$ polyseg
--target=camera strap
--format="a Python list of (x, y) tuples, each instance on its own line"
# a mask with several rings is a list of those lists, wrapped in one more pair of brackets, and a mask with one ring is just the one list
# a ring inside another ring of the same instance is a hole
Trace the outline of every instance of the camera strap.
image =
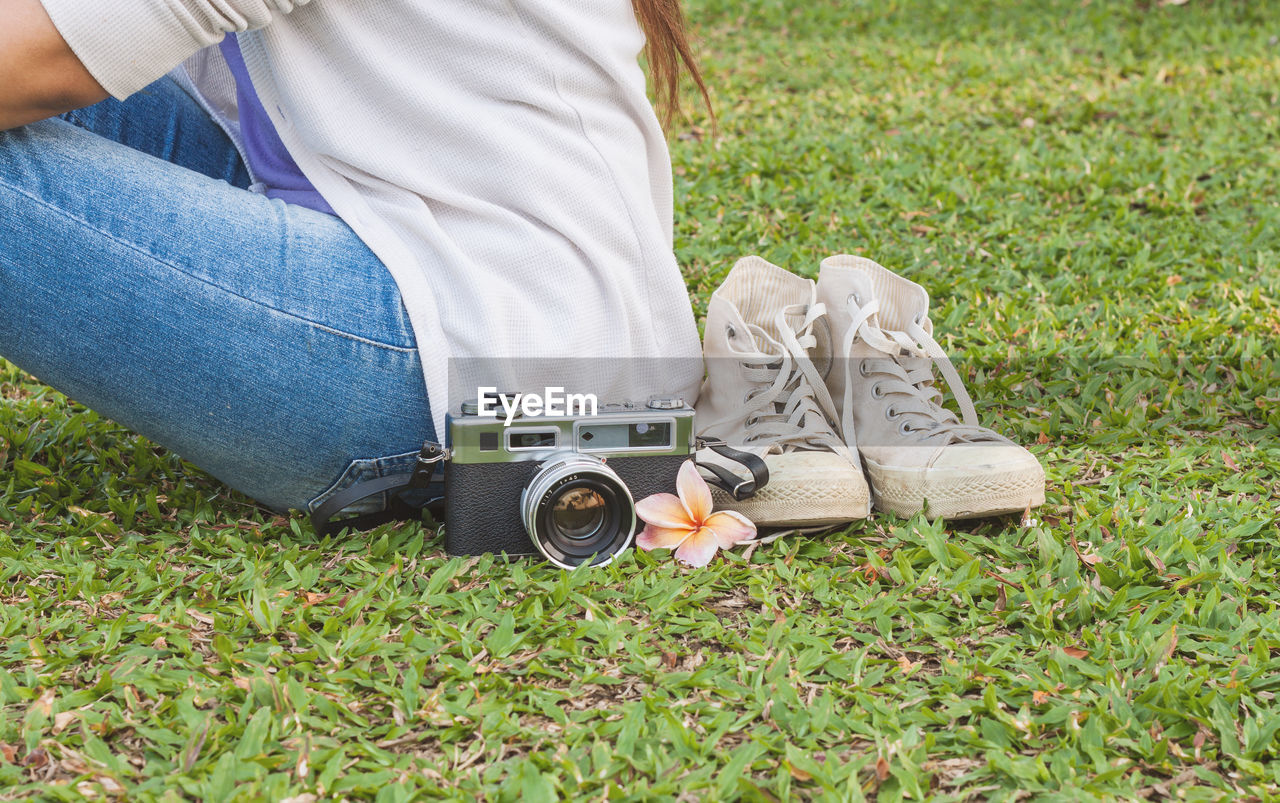
[[(421, 508), (407, 503), (393, 492), (428, 488), (447, 453), (439, 443), (427, 441), (420, 451), (413, 471), (406, 481), (404, 474), (389, 475), (357, 483), (333, 495), (313, 511), (310, 517), (317, 535), (326, 536), (346, 528), (357, 530), (368, 529), (391, 521), (413, 519), (420, 515)], [(698, 438), (697, 448), (708, 448), (730, 461), (740, 464), (750, 472), (751, 478), (745, 479), (721, 465), (700, 462), (698, 467), (707, 469), (715, 477), (710, 481), (740, 501), (751, 496), (768, 482), (768, 469), (763, 459), (752, 453), (732, 448), (722, 441)], [(349, 506), (372, 496), (388, 492), (386, 509), (334, 520), (334, 516)]]
[(312, 512), (311, 519), (315, 530), (321, 537), (338, 532), (345, 528), (356, 530), (368, 529), (391, 521), (418, 518), (422, 508), (405, 503), (397, 494), (389, 494), (386, 509), (335, 520), (331, 518), (347, 507), (369, 497), (386, 492), (427, 488), (447, 453), (441, 445), (428, 440), (420, 451), (413, 471), (407, 480), (403, 474), (389, 475), (357, 483), (333, 495)]
[(751, 474), (751, 479), (745, 479), (724, 466), (715, 463), (705, 462), (696, 463), (699, 467), (708, 470), (714, 477), (712, 483), (729, 493), (739, 502), (752, 496), (769, 481), (769, 472), (764, 460), (756, 454), (730, 447), (722, 440), (698, 438), (696, 444), (700, 448), (707, 448), (719, 455), (746, 468)]

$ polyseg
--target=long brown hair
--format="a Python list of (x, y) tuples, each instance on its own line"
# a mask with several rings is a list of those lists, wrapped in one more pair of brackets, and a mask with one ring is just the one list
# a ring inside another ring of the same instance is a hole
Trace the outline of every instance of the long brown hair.
[(679, 90), (682, 68), (687, 71), (697, 86), (709, 113), (714, 116), (708, 92), (690, 44), (680, 0), (632, 0), (634, 12), (646, 36), (645, 55), (653, 86), (655, 105), (664, 126), (668, 126), (673, 118), (681, 111)]

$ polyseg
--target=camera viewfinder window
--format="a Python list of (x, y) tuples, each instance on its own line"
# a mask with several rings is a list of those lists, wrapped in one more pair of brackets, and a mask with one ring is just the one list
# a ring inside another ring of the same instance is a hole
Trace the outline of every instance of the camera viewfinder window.
[(508, 450), (522, 450), (555, 448), (557, 441), (557, 430), (534, 430), (510, 429), (507, 433), (507, 440)]
[(630, 425), (628, 429), (629, 448), (660, 447), (671, 447), (671, 424), (666, 422), (659, 423), (642, 423)]
[(649, 422), (598, 424), (583, 424), (578, 431), (578, 446), (581, 451), (618, 451), (639, 448), (670, 448), (672, 444), (672, 425), (669, 421)]

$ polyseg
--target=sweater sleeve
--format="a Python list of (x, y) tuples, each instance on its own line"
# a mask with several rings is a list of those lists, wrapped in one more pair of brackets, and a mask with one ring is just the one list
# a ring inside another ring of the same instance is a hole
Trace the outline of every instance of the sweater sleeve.
[(276, 14), (286, 14), (311, 0), (40, 0), (55, 26), (88, 71), (108, 93), (121, 100), (158, 79), (199, 50), (218, 43), (227, 33), (259, 29), (268, 25)]

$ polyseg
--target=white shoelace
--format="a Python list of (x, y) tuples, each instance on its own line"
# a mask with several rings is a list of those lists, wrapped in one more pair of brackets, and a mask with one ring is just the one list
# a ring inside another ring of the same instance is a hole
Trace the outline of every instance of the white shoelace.
[[(791, 305), (780, 310), (775, 320), (779, 338), (775, 339), (757, 325), (747, 325), (761, 354), (739, 359), (744, 368), (744, 378), (753, 383), (769, 384), (748, 394), (745, 423), (748, 443), (766, 442), (786, 448), (825, 448), (841, 452), (847, 447), (832, 425), (837, 417), (834, 402), (807, 351), (817, 343), (812, 327), (826, 312), (823, 303)], [(793, 328), (787, 321), (787, 315), (804, 315), (801, 325)]]
[[(841, 421), (846, 440), (856, 444), (852, 407), (852, 383), (876, 375), (878, 385), (887, 389), (881, 396), (903, 396), (890, 404), (890, 418), (907, 417), (919, 422), (919, 426), (902, 425), (901, 433), (914, 435), (918, 441), (942, 441), (941, 445), (962, 442), (1009, 442), (1006, 438), (980, 425), (973, 403), (956, 369), (938, 343), (923, 327), (920, 320), (912, 319), (905, 332), (884, 330), (870, 320), (879, 310), (879, 301), (875, 298), (862, 305), (850, 296), (847, 306), (853, 320), (843, 339), (842, 350), (845, 377)], [(943, 394), (935, 385), (933, 366), (936, 362), (960, 410), (962, 418), (942, 406)], [(851, 353), (853, 342), (858, 337), (886, 357), (873, 359), (859, 358), (856, 378)]]

